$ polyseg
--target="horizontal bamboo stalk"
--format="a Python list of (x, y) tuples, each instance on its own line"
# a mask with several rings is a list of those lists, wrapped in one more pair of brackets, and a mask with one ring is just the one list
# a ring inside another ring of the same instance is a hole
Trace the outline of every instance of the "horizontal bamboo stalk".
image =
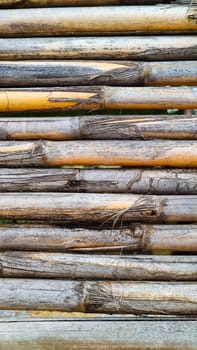
[(16, 112), (39, 111), (88, 110), (121, 109), (165, 109), (169, 108), (186, 109), (193, 109), (197, 108), (197, 87), (122, 87), (100, 86), (84, 86), (86, 87), (38, 88), (15, 88), (0, 89), (0, 112)]
[(119, 313), (150, 314), (192, 315), (197, 315), (197, 283), (184, 283), (150, 282), (151, 283), (139, 282), (89, 281), (54, 280), (10, 279), (0, 279), (0, 287), (1, 291), (0, 298), (0, 307), (3, 309), (26, 309), (49, 310), (56, 310), (72, 312), (74, 311), (84, 312)]
[(103, 224), (108, 223), (114, 227), (117, 223), (137, 221), (160, 222), (197, 222), (197, 195), (162, 196), (127, 194), (114, 194), (60, 193), (1, 193), (0, 202), (0, 218), (5, 219), (17, 219), (58, 221), (74, 222), (99, 222)]
[(174, 35), (170, 36), (128, 36), (124, 37), (120, 36), (116, 37), (77, 37), (73, 38), (71, 37), (65, 38), (61, 37), (55, 38), (0, 38), (0, 60), (30, 60), (35, 59), (39, 60), (56, 59), (84, 59), (88, 60), (95, 59), (106, 59), (115, 60), (119, 59), (128, 60), (182, 60), (197, 59), (197, 36), (195, 35), (184, 36), (180, 35)]
[(154, 166), (164, 166), (186, 168), (193, 168), (197, 167), (197, 145), (196, 141), (155, 140), (139, 141), (76, 141), (42, 141), (0, 141), (0, 167), (45, 167), (54, 166), (77, 165), (95, 165), (118, 166), (139, 166), (143, 167)]
[(195, 21), (187, 18), (188, 6), (164, 5), (158, 5), (157, 7), (153, 6), (142, 7), (136, 6), (108, 7), (78, 7), (59, 8), (33, 9), (30, 11), (27, 9), (18, 9), (17, 11), (9, 10), (2, 10), (0, 13), (0, 37), (45, 36), (83, 35), (102, 34), (116, 34), (145, 33), (197, 33), (197, 25)]
[(53, 251), (60, 252), (81, 251), (79, 252), (94, 251), (113, 250), (132, 251), (143, 250), (141, 251), (164, 250), (192, 252), (197, 252), (197, 225), (186, 224), (176, 225), (160, 225), (132, 224), (119, 228), (105, 228), (105, 226), (94, 228), (70, 228), (66, 226), (35, 225), (15, 225), (11, 224), (7, 225), (0, 225), (0, 250), (28, 251)]
[(49, 140), (97, 140), (134, 140), (138, 139), (142, 140), (153, 139), (178, 139), (182, 140), (186, 139), (190, 140), (197, 139), (197, 115), (189, 115), (102, 115), (59, 117), (46, 117), (0, 118), (0, 140), (38, 140), (42, 139)]
[(146, 320), (138, 319), (114, 320), (105, 319), (104, 321), (96, 319), (88, 320), (84, 319), (82, 323), (78, 320), (54, 320), (31, 318), (28, 322), (20, 319), (13, 321), (8, 320), (1, 322), (0, 334), (1, 338), (1, 350), (21, 350), (21, 344), (26, 348), (41, 350), (66, 349), (73, 350), (77, 349), (82, 350), (100, 350), (104, 349), (117, 350), (134, 350), (136, 349), (145, 350), (149, 349), (154, 350), (169, 350), (169, 343), (171, 350), (196, 350), (197, 343), (196, 338), (196, 321), (191, 319), (184, 322), (178, 319), (170, 320), (150, 319)]
[(184, 281), (197, 281), (197, 257), (167, 256), (140, 256), (96, 255), (86, 255), (55, 253), (15, 252), (8, 252), (0, 253), (0, 277), (52, 278), (74, 279), (109, 280), (143, 280)]
[(4, 87), (53, 86), (82, 85), (107, 85), (130, 86), (162, 86), (169, 85), (173, 86), (186, 85), (197, 85), (197, 61), (191, 61), (142, 62), (100, 61), (17, 61), (5, 61), (0, 63), (0, 86)]
[(72, 6), (88, 6), (111, 5), (136, 5), (147, 4), (145, 5), (161, 3), (184, 4), (188, 4), (192, 1), (190, 0), (24, 0), (0, 0), (0, 8), (12, 8), (35, 7), (45, 7)]
[(54, 168), (40, 169), (31, 168), (27, 169), (22, 169), (0, 168), (0, 192), (79, 192), (102, 193), (133, 193), (142, 194), (146, 193), (151, 194), (197, 194), (197, 169), (156, 169), (136, 168), (132, 169), (128, 168), (122, 169), (81, 169), (77, 168), (55, 169)]
[[(110, 319), (111, 321), (118, 320), (120, 317), (123, 321), (125, 319), (125, 315), (119, 314), (113, 315), (97, 313), (90, 313), (72, 312), (54, 311), (50, 311), (44, 310), (46, 311), (30, 310), (4, 310), (0, 309), (0, 326), (4, 322), (10, 322), (37, 321), (75, 321), (94, 320), (92, 321), (99, 320), (103, 321), (103, 317), (105, 317), (105, 321)], [(179, 321), (183, 320), (191, 320), (194, 318), (188, 317), (176, 317), (172, 318)], [(136, 319), (136, 315), (127, 315), (126, 317), (131, 316), (133, 320)], [(155, 316), (151, 316), (148, 320), (155, 320)], [(169, 316), (164, 316), (161, 320), (165, 320)]]

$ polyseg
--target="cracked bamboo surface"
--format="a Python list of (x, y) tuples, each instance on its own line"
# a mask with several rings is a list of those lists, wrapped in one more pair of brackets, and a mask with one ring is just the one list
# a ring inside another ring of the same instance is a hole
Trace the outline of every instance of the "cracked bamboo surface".
[(5, 118), (7, 117), (0, 118), (0, 140), (38, 140), (42, 139), (49, 140), (122, 140), (141, 140), (156, 139), (193, 140), (197, 139), (197, 115), (107, 115), (95, 115), (85, 116), (47, 117), (41, 117)]
[(0, 38), (0, 60), (28, 60), (67, 59), (85, 59), (89, 60), (93, 59), (122, 60), (167, 60), (193, 60), (197, 59), (197, 35), (191, 35), (185, 36), (181, 35), (173, 35), (169, 36), (141, 36), (93, 37), (69, 37), (65, 38), (61, 37), (53, 38), (38, 38)]
[(124, 252), (142, 250), (142, 251), (163, 250), (191, 252), (197, 252), (197, 225), (193, 224), (160, 225), (142, 224), (131, 224), (118, 228), (107, 227), (103, 226), (94, 228), (80, 227), (73, 227), (53, 225), (28, 224), (24, 225), (8, 224), (10, 225), (0, 225), (0, 250), (29, 251), (33, 250), (36, 251), (72, 252), (105, 251), (120, 251)]
[(0, 168), (0, 192), (79, 192), (102, 193), (111, 193), (164, 194), (197, 194), (197, 169), (153, 169), (141, 168), (107, 169), (79, 169), (74, 168), (58, 169), (51, 168), (43, 169), (28, 168), (24, 169), (20, 169)]
[(112, 5), (141, 5), (141, 4), (145, 5), (161, 3), (184, 4), (189, 4), (191, 0), (0, 0), (0, 8), (12, 8), (35, 7), (50, 7), (55, 6), (53, 7), (64, 6), (89, 6)]
[(116, 313), (131, 313), (140, 315), (145, 314), (196, 315), (197, 313), (197, 284), (190, 282), (179, 283), (167, 282), (138, 282), (94, 281), (49, 280), (45, 279), (14, 279), (10, 278), (2, 279), (1, 277), (0, 282), (1, 295), (0, 293), (0, 307), (3, 309), (29, 309), (63, 311), (71, 312)]
[(100, 86), (88, 86), (83, 87), (33, 88), (15, 88), (0, 89), (0, 112), (16, 112), (39, 111), (61, 111), (66, 110), (70, 111), (83, 110), (125, 109), (165, 109), (169, 108), (186, 109), (193, 109), (197, 108), (197, 87), (122, 87)]
[(23, 251), (15, 252), (5, 251), (0, 254), (0, 277), (41, 278), (75, 279), (96, 280), (128, 280), (133, 281), (137, 280), (150, 281), (158, 280), (165, 281), (196, 281), (197, 277), (197, 256), (191, 256), (186, 257), (178, 256), (144, 256), (90, 255), (54, 253), (22, 252)]
[(30, 11), (27, 9), (18, 9), (17, 11), (9, 10), (1, 10), (0, 15), (0, 37), (45, 36), (83, 35), (103, 34), (101, 35), (114, 34), (156, 33), (197, 33), (197, 25), (195, 21), (187, 18), (188, 6), (164, 5), (156, 6), (143, 6), (91, 7), (79, 7), (57, 8), (33, 9)]
[[(58, 318), (46, 319), (33, 317), (26, 320), (17, 319), (13, 320), (1, 320), (0, 327), (1, 350), (21, 350), (28, 348), (39, 350), (47, 349), (48, 350), (60, 350), (64, 349), (75, 350), (76, 348), (80, 350), (102, 350), (104, 349), (117, 350), (196, 350), (196, 321), (187, 319), (185, 322), (180, 318), (163, 320), (157, 318), (141, 319), (137, 318), (120, 320), (113, 317), (104, 321), (96, 319), (86, 320), (76, 320), (69, 319), (59, 320)], [(40, 312), (41, 316), (45, 312)]]
[(96, 222), (112, 224), (114, 228), (116, 223), (137, 221), (156, 222), (197, 222), (197, 195), (164, 196), (128, 194), (113, 194), (61, 193), (1, 193), (0, 202), (0, 218), (5, 219), (10, 219), (45, 220), (59, 222)]
[(154, 166), (164, 166), (184, 168), (193, 168), (197, 167), (197, 144), (195, 140), (191, 141), (187, 140), (173, 140), (119, 141), (111, 141), (107, 140), (99, 141), (54, 141), (38, 140), (40, 141), (0, 141), (0, 167), (43, 167), (73, 165), (95, 165), (118, 166), (139, 166), (143, 167)]
[(105, 61), (17, 61), (4, 61), (0, 63), (0, 86), (4, 87), (53, 86), (82, 85), (107, 85), (130, 86), (162, 86), (169, 85), (173, 86), (186, 85), (193, 86), (197, 85), (197, 61), (167, 61), (157, 62)]

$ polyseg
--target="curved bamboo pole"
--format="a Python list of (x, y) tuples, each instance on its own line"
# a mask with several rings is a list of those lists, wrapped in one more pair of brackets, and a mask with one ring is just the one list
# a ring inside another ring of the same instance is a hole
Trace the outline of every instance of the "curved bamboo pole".
[(154, 282), (144, 283), (146, 282), (135, 282), (93, 281), (47, 280), (0, 278), (0, 305), (1, 309), (18, 309), (29, 310), (33, 309), (40, 310), (52, 310), (73, 312), (116, 313), (126, 314), (130, 313), (137, 314), (153, 314), (190, 315), (197, 315), (197, 287), (196, 283), (186, 282), (182, 283)]
[(152, 169), (141, 168), (107, 169), (81, 169), (77, 168), (55, 169), (37, 169), (33, 168), (23, 169), (14, 169), (4, 168), (0, 170), (0, 192), (75, 192), (108, 193), (133, 193), (142, 194), (146, 193), (151, 194), (197, 194), (197, 169)]
[(196, 141), (170, 141), (166, 140), (144, 141), (110, 141), (106, 140), (102, 141), (61, 141), (57, 142), (43, 141), (0, 141), (0, 167), (22, 167), (26, 166), (31, 167), (40, 167), (74, 165), (96, 165), (119, 166), (139, 166), (143, 167), (152, 166), (187, 167), (197, 167), (197, 145)]
[(24, 9), (20, 9), (16, 11), (10, 10), (2, 10), (0, 13), (0, 37), (43, 36), (52, 36), (92, 34), (118, 34), (141, 33), (193, 33), (197, 33), (197, 25), (195, 21), (187, 18), (188, 6), (163, 5), (157, 6), (145, 6), (141, 7), (137, 6), (109, 7), (76, 7), (60, 8), (32, 9), (31, 11)]
[(111, 194), (67, 193), (1, 193), (0, 200), (0, 218), (5, 219), (9, 219), (44, 220), (58, 222), (99, 222), (103, 224), (107, 223), (113, 226), (122, 222), (144, 221), (149, 222), (197, 222), (197, 196), (194, 195), (162, 196), (128, 194)]
[(196, 281), (197, 277), (197, 256), (184, 257), (180, 256), (133, 256), (103, 255), (89, 255), (56, 253), (22, 252), (13, 252), (5, 251), (0, 253), (0, 277), (45, 278), (79, 279), (102, 280), (127, 280), (132, 281), (143, 280), (152, 281), (156, 280), (167, 281)]
[(4, 89), (0, 89), (0, 112), (14, 112), (43, 111), (83, 110), (126, 109), (165, 109), (169, 108), (188, 109), (193, 109), (197, 108), (197, 87), (110, 87), (103, 87), (105, 86), (97, 87), (93, 86), (91, 87), (42, 88)]
[(49, 59), (106, 59), (115, 60), (120, 59), (129, 60), (133, 59), (138, 60), (174, 60), (197, 59), (197, 36), (193, 35), (188, 36), (176, 35), (169, 36), (145, 36), (128, 36), (124, 37), (120, 36), (116, 37), (77, 37), (73, 38), (71, 37), (65, 38), (61, 37), (55, 38), (0, 38), (0, 60), (21, 60), (25, 59), (32, 60), (36, 59), (40, 60)]
[(97, 61), (14, 61), (5, 61), (0, 63), (0, 86), (5, 87), (52, 86), (87, 85), (107, 85), (130, 86), (163, 86), (170, 85), (172, 86), (187, 85), (197, 86), (197, 61), (179, 61), (145, 62)]
[(0, 0), (0, 8), (12, 8), (35, 7), (50, 7), (55, 6), (53, 7), (64, 6), (85, 6), (112, 5), (123, 5), (127, 4), (131, 5), (148, 4), (155, 4), (164, 2), (165, 3), (188, 4), (189, 4), (191, 0), (24, 0)]
[(0, 250), (29, 251), (45, 251), (68, 252), (109, 251), (113, 251), (120, 250), (124, 252), (140, 250), (142, 251), (163, 250), (186, 252), (197, 252), (197, 225), (194, 224), (168, 225), (132, 224), (118, 228), (109, 228), (102, 227), (98, 228), (75, 228), (66, 226), (29, 224), (25, 225), (13, 225), (0, 225)]
[(77, 140), (81, 139), (98, 140), (126, 140), (137, 139), (141, 140), (154, 139), (184, 139), (193, 140), (197, 139), (197, 115), (131, 115), (95, 115), (85, 116), (51, 117), (46, 117), (0, 118), (0, 140), (27, 140), (31, 139), (61, 140)]

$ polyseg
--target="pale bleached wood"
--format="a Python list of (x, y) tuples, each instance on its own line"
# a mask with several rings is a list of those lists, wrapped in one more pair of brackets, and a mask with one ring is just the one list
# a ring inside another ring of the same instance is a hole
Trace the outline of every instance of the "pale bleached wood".
[(0, 38), (0, 60), (18, 60), (35, 59), (39, 60), (54, 59), (85, 59), (89, 60), (94, 59), (106, 59), (115, 60), (119, 59), (130, 60), (174, 60), (197, 59), (197, 36), (195, 35), (184, 36), (180, 35), (174, 35), (170, 36), (133, 36), (101, 37), (74, 37), (62, 38), (64, 37), (52, 38)]
[[(131, 228), (117, 229), (112, 229), (100, 228), (94, 229), (80, 228), (69, 228), (65, 226), (62, 227), (45, 225), (0, 225), (0, 250), (13, 250), (56, 251), (62, 252), (75, 250), (79, 251), (94, 250), (114, 250), (124, 248), (127, 250), (137, 250), (141, 245), (141, 228), (133, 226)], [(186, 227), (183, 232), (188, 236), (182, 235), (183, 239), (179, 243), (183, 242), (184, 247), (184, 237), (187, 237), (187, 248), (190, 241), (193, 247), (197, 247), (197, 243), (195, 243), (195, 236), (197, 231), (197, 227), (191, 228), (191, 225), (186, 234)], [(150, 228), (148, 228), (143, 231), (148, 233)], [(156, 233), (160, 231), (155, 228)], [(157, 233), (155, 239), (157, 241)]]
[(35, 7), (50, 7), (55, 6), (53, 7), (64, 6), (91, 6), (110, 5), (123, 5), (127, 4), (132, 5), (151, 4), (155, 4), (165, 2), (163, 3), (182, 4), (189, 4), (191, 0), (24, 0), (0, 0), (0, 8), (12, 8)]
[(193, 252), (197, 252), (197, 225), (186, 224), (176, 225), (160, 225), (132, 224), (118, 228), (105, 227), (89, 228), (89, 229), (81, 227), (75, 228), (66, 226), (44, 225), (35, 224), (33, 225), (4, 225), (0, 225), (0, 250), (14, 250), (54, 251), (59, 252), (74, 251), (87, 252), (85, 251), (119, 250), (123, 251), (144, 250), (142, 251), (163, 250)]
[(4, 112), (52, 111), (50, 112), (69, 110), (67, 111), (86, 110), (123, 109), (165, 109), (169, 108), (186, 109), (193, 109), (197, 108), (197, 87), (122, 87), (100, 86), (85, 86), (85, 87), (31, 88), (14, 88), (0, 89), (0, 112)]
[(0, 167), (22, 167), (26, 166), (31, 167), (66, 166), (73, 165), (93, 165), (116, 166), (139, 166), (143, 167), (152, 166), (165, 166), (183, 168), (193, 168), (197, 167), (197, 144), (195, 140), (191, 141), (187, 140), (169, 140), (125, 141), (111, 141), (107, 140), (99, 141), (49, 141), (42, 140), (38, 141), (0, 141)]
[(52, 86), (87, 85), (100, 85), (137, 86), (162, 86), (169, 85), (173, 86), (191, 85), (195, 86), (197, 83), (197, 61), (175, 61), (149, 62), (115, 61), (47, 61), (4, 61), (0, 63), (0, 86), (5, 87)]
[(2, 10), (0, 13), (0, 37), (20, 37), (24, 36), (29, 37), (34, 36), (52, 36), (77, 35), (112, 34), (159, 33), (197, 33), (197, 25), (195, 21), (187, 18), (188, 6), (171, 5), (167, 5), (149, 6), (132, 6), (112, 7), (108, 6), (102, 7), (75, 7), (61, 8), (31, 9), (31, 12), (27, 9), (18, 9), (17, 11), (9, 10)]
[(77, 311), (81, 312), (118, 313), (126, 314), (130, 313), (142, 315), (147, 314), (195, 315), (197, 314), (197, 287), (196, 283), (188, 282), (179, 283), (159, 282), (136, 282), (94, 281), (49, 280), (45, 279), (16, 279), (4, 278), (0, 280), (1, 295), (0, 293), (0, 307), (3, 309), (17, 309), (32, 310), (30, 309), (45, 310), (64, 311), (73, 312)]
[(52, 168), (42, 169), (29, 168), (23, 169), (0, 168), (0, 192), (76, 192), (116, 193), (163, 194), (197, 194), (197, 169), (156, 169), (136, 168), (114, 169), (83, 169), (77, 168), (56, 169)]
[(112, 229), (117, 224), (123, 222), (143, 221), (154, 222), (197, 222), (197, 195), (162, 196), (127, 194), (108, 194), (66, 193), (1, 193), (0, 198), (0, 218), (5, 219), (12, 219), (43, 220), (61, 222), (99, 222), (103, 224), (107, 223), (112, 225)]
[(75, 140), (79, 139), (100, 140), (106, 140), (110, 139), (119, 140), (142, 139), (140, 140), (155, 139), (188, 139), (190, 140), (197, 139), (197, 116), (192, 114), (192, 109), (190, 115), (103, 115), (54, 117), (31, 117), (27, 116), (22, 118), (5, 118), (7, 117), (0, 118), (0, 140), (31, 140), (35, 139), (58, 140)]
[(185, 257), (179, 256), (147, 256), (99, 255), (87, 255), (56, 253), (17, 252), (13, 252), (5, 251), (0, 254), (0, 277), (51, 278), (74, 279), (109, 280), (140, 280), (183, 281), (197, 281), (197, 256), (192, 256)]
[(1, 321), (0, 326), (1, 350), (24, 350), (28, 348), (39, 350), (60, 350), (64, 349), (75, 350), (76, 348), (80, 350), (101, 350), (105, 349), (116, 350), (137, 350), (135, 349), (145, 350), (149, 349), (154, 350), (196, 350), (197, 345), (196, 336), (196, 320), (190, 320), (184, 321), (178, 319), (174, 320), (146, 319), (131, 319), (123, 320), (109, 319), (104, 321), (95, 319), (79, 321), (81, 320), (44, 320), (33, 318), (27, 322), (18, 320), (10, 322), (9, 321)]

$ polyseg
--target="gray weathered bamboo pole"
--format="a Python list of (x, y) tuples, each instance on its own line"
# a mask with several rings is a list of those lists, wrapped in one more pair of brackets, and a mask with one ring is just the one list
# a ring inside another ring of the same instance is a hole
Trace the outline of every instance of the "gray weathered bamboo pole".
[(91, 6), (91, 5), (95, 6), (106, 5), (138, 5), (145, 4), (145, 5), (161, 3), (164, 2), (164, 3), (181, 4), (188, 4), (192, 1), (190, 0), (24, 0), (0, 0), (0, 8), (12, 8), (35, 7), (50, 7), (55, 6), (53, 7), (64, 6)]
[(157, 314), (186, 315), (197, 315), (197, 283), (185, 283), (149, 282), (139, 282), (89, 281), (52, 280), (22, 279), (6, 279), (4, 278), (0, 280), (0, 305), (1, 309), (21, 309), (52, 310), (74, 312), (91, 312), (112, 313)]
[(116, 250), (129, 251), (144, 250), (142, 251), (163, 250), (193, 252), (197, 252), (197, 225), (186, 224), (176, 225), (160, 225), (132, 224), (119, 228), (106, 228), (102, 226), (98, 228), (70, 228), (65, 226), (35, 225), (25, 224), (27, 225), (15, 225), (11, 224), (7, 225), (0, 225), (0, 250), (15, 250), (54, 251), (58, 252), (75, 251), (85, 252), (90, 251)]
[(170, 36), (145, 36), (128, 36), (124, 37), (120, 36), (116, 37), (77, 37), (73, 38), (71, 37), (65, 38), (61, 37), (55, 38), (0, 38), (0, 60), (12, 60), (35, 59), (39, 60), (54, 59), (85, 59), (89, 60), (94, 59), (106, 59), (115, 60), (119, 59), (130, 60), (174, 60), (197, 59), (197, 36), (195, 35), (184, 36), (180, 35), (174, 35)]
[(197, 25), (195, 21), (187, 18), (188, 6), (162, 5), (156, 6), (147, 6), (97, 7), (78, 7), (59, 8), (33, 9), (30, 11), (27, 9), (18, 9), (17, 11), (9, 10), (2, 10), (0, 13), (0, 37), (45, 36), (53, 36), (95, 34), (111, 34), (148, 33), (197, 33)]
[(119, 319), (115, 318), (96, 319), (86, 320), (67, 319), (62, 320), (58, 318), (54, 319), (34, 317), (28, 319), (2, 320), (0, 326), (1, 350), (22, 350), (21, 343), (24, 348), (40, 350), (64, 349), (75, 350), (91, 350), (100, 349), (121, 350), (136, 349), (145, 350), (149, 349), (154, 350), (169, 350), (170, 343), (170, 350), (196, 350), (197, 345), (196, 334), (196, 321), (189, 319), (184, 321), (178, 318), (161, 320), (161, 318), (136, 319), (136, 318)]
[(15, 88), (0, 89), (0, 112), (16, 112), (39, 111), (88, 110), (121, 109), (165, 109), (169, 108), (188, 109), (193, 109), (197, 108), (197, 87), (122, 87), (100, 86), (84, 86), (86, 87), (30, 88)]
[(1, 193), (0, 200), (0, 218), (5, 219), (10, 219), (45, 220), (58, 222), (100, 222), (102, 225), (106, 223), (111, 224), (112, 228), (117, 224), (123, 222), (143, 221), (154, 222), (197, 222), (197, 195), (162, 196), (127, 194), (114, 194), (60, 193)]
[(39, 141), (0, 141), (0, 167), (45, 167), (54, 166), (77, 165), (96, 165), (119, 166), (139, 166), (143, 167), (154, 166), (164, 166), (184, 168), (184, 167), (193, 168), (197, 167), (197, 143), (195, 140), (191, 141), (173, 140), (121, 141), (111, 141), (107, 140), (99, 141), (48, 141), (43, 140)]
[(53, 86), (82, 85), (107, 85), (130, 86), (162, 86), (169, 85), (173, 86), (186, 85), (197, 85), (197, 61), (192, 61), (146, 62), (135, 62), (129, 61), (127, 62), (115, 61), (41, 61), (5, 61), (0, 63), (0, 86), (4, 87)]
[(146, 193), (151, 194), (197, 194), (197, 169), (154, 169), (138, 168), (116, 169), (82, 169), (78, 168), (54, 169), (55, 168), (39, 169), (32, 168), (20, 169), (0, 168), (0, 192), (80, 192), (103, 193), (133, 193), (142, 194)]
[(186, 257), (178, 256), (136, 256), (100, 255), (91, 255), (71, 254), (55, 253), (15, 252), (7, 252), (0, 253), (0, 277), (52, 278), (74, 279), (107, 280), (145, 280), (149, 281), (154, 280), (173, 281), (197, 281), (197, 256), (191, 256)]
[(155, 139), (178, 139), (182, 140), (186, 139), (190, 140), (197, 139), (197, 115), (188, 115), (101, 115), (61, 117), (39, 117), (7, 118), (0, 118), (0, 140), (38, 140), (42, 139), (49, 140), (100, 140), (131, 140), (142, 139), (140, 140)]

